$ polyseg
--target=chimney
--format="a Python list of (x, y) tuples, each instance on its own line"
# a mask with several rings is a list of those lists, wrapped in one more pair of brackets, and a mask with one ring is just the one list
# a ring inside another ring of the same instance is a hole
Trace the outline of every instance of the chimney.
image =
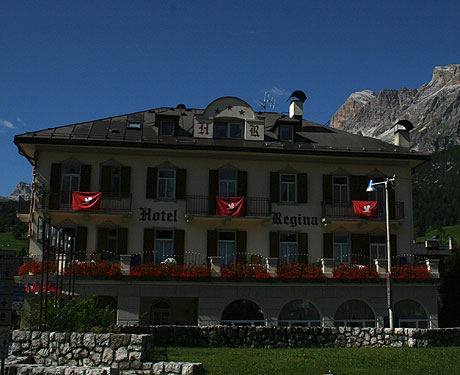
[(399, 120), (394, 126), (394, 145), (406, 148), (410, 148), (411, 144), (410, 139), (410, 132), (414, 127), (410, 121), (406, 120)]
[(303, 112), (303, 103), (306, 101), (307, 97), (305, 93), (303, 91), (299, 90), (295, 90), (288, 99), (292, 99), (291, 103), (289, 107), (289, 114), (290, 118), (294, 118), (299, 120), (301, 121), (302, 120)]

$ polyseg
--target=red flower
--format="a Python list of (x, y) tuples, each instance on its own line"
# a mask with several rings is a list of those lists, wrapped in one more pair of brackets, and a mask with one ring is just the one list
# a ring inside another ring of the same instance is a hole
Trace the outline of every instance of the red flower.
[(279, 279), (284, 280), (310, 280), (319, 279), (323, 278), (322, 270), (317, 266), (310, 266), (302, 264), (289, 264), (287, 265), (282, 265), (277, 268), (276, 272)]
[(393, 279), (430, 279), (430, 274), (428, 270), (425, 266), (415, 266), (406, 265), (399, 267), (391, 267), (391, 275)]
[(378, 278), (378, 274), (375, 268), (372, 268), (368, 266), (361, 266), (353, 265), (343, 264), (338, 266), (333, 269), (333, 278), (336, 279), (352, 280), (359, 279), (373, 279)]

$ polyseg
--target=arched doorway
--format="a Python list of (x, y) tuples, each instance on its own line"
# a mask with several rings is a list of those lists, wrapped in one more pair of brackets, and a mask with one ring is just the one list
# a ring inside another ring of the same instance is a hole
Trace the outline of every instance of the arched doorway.
[(427, 314), (422, 306), (416, 301), (407, 299), (399, 301), (394, 305), (395, 324), (397, 327), (408, 328), (428, 328), (429, 324)]
[(321, 320), (320, 315), (318, 311), (314, 305), (307, 301), (300, 299), (294, 300), (286, 304), (282, 309), (279, 315), (278, 324), (280, 326), (300, 326), (317, 327), (321, 326)]
[(151, 319), (150, 323), (154, 325), (169, 325), (171, 321), (171, 307), (169, 303), (163, 300), (161, 300), (153, 303), (151, 307)]
[(237, 325), (260, 326), (265, 326), (265, 321), (264, 314), (259, 306), (255, 302), (248, 300), (244, 299), (240, 299), (232, 302), (225, 308), (222, 314), (221, 319), (221, 325)]
[(358, 300), (349, 300), (340, 305), (335, 314), (334, 319), (334, 325), (337, 326), (360, 327), (375, 327), (376, 323), (374, 313), (368, 304), (362, 301)]

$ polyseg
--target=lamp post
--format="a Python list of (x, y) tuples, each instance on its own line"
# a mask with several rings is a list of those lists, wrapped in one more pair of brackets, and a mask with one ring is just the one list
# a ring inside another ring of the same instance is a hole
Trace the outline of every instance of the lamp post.
[(374, 192), (378, 190), (374, 187), (377, 185), (384, 185), (385, 189), (385, 207), (386, 225), (386, 229), (387, 269), (386, 277), (387, 295), (387, 304), (389, 321), (389, 325), (392, 330), (394, 327), (393, 311), (392, 300), (392, 292), (391, 269), (391, 260), (390, 237), (390, 223), (389, 200), (389, 183), (396, 181), (396, 177), (394, 174), (392, 178), (386, 178), (385, 181), (375, 183), (371, 179), (366, 190), (368, 192)]

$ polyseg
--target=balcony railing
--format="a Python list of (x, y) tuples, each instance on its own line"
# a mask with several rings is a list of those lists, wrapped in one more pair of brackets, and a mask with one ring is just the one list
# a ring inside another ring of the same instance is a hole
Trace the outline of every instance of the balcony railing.
[[(186, 202), (186, 215), (203, 215), (216, 216), (216, 197), (192, 195), (187, 197)], [(269, 198), (251, 197), (245, 197), (244, 206), (244, 211), (242, 216), (257, 217), (267, 217), (271, 216), (271, 202)]]
[[(121, 213), (128, 213), (132, 211), (132, 196), (130, 195), (125, 197), (115, 196), (108, 196), (106, 195), (101, 197), (101, 205), (99, 210), (91, 212)], [(44, 192), (39, 200), (42, 209), (61, 211), (65, 211), (67, 212), (74, 211), (72, 208), (72, 203), (64, 202), (61, 201), (61, 197), (59, 193), (51, 193), (47, 191)], [(50, 201), (55, 203), (54, 205), (50, 205)]]
[[(348, 203), (342, 203), (322, 204), (322, 217), (328, 219), (334, 219), (341, 220), (339, 219), (350, 220), (360, 220), (360, 217), (354, 213), (352, 202)], [(396, 202), (392, 208), (390, 205), (390, 220), (400, 220), (404, 219), (404, 202)], [(382, 203), (378, 208), (378, 217), (375, 219), (369, 219), (372, 220), (385, 220), (385, 207)]]

